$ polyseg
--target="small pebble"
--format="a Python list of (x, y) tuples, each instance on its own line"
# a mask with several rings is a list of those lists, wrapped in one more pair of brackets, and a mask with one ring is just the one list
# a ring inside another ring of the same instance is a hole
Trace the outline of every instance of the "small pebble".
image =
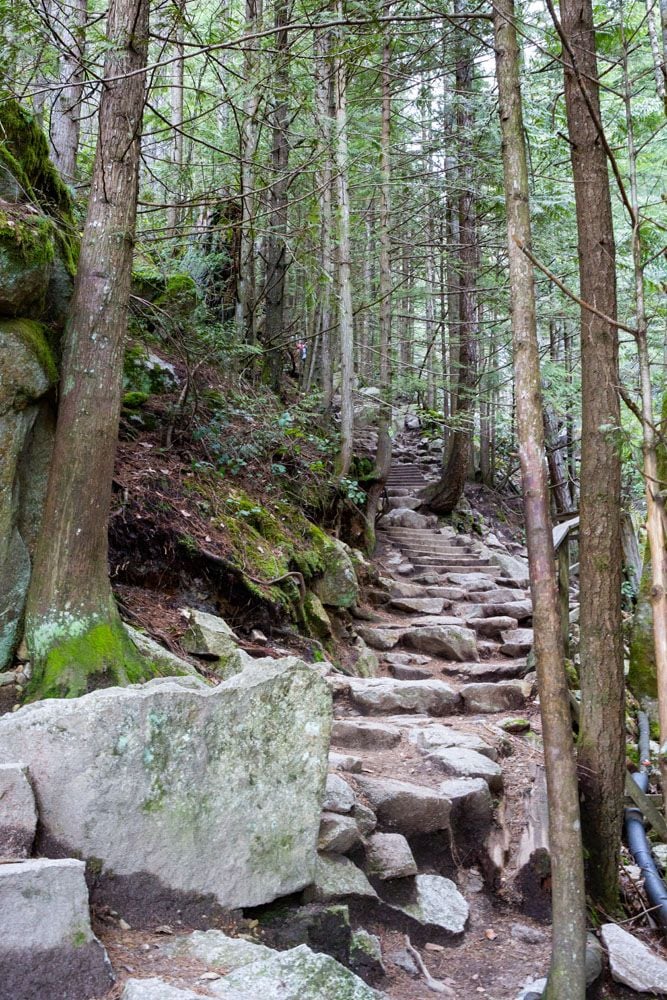
[(131, 930), (131, 925), (122, 918), (120, 918), (119, 921), (119, 925), (120, 929), (124, 931), (128, 931)]

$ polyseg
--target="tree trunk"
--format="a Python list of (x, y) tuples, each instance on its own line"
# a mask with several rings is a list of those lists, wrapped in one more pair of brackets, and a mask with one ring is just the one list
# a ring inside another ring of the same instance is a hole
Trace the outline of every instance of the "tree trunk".
[[(172, 238), (177, 238), (181, 217), (181, 201), (183, 197), (182, 185), (184, 158), (184, 138), (183, 134), (184, 112), (184, 12), (183, 0), (177, 0), (175, 7), (175, 24), (173, 29), (174, 47), (176, 58), (171, 67), (172, 79), (170, 90), (171, 108), (172, 138), (171, 159), (173, 168), (171, 174), (172, 179), (169, 189), (170, 204), (167, 211), (167, 227)], [(177, 245), (172, 248), (177, 251)]]
[(63, 45), (60, 57), (60, 83), (63, 85), (52, 107), (49, 135), (53, 161), (68, 185), (75, 183), (80, 126), (82, 91), (80, 84), (84, 78), (83, 62), (87, 16), (87, 0), (74, 0), (59, 28)]
[(585, 969), (586, 906), (577, 778), (567, 680), (565, 674), (545, 462), (534, 282), (531, 265), (519, 247), (531, 244), (528, 175), (522, 117), (518, 51), (513, 0), (498, 0), (494, 9), (495, 41), (507, 217), (517, 422), (533, 610), (535, 645), (549, 807), (549, 838), (551, 858), (553, 928), (551, 968), (546, 993), (547, 1000), (583, 1000), (586, 991)]
[(276, 0), (275, 15), (273, 106), (271, 111), (272, 131), (272, 150), (271, 154), (272, 180), (269, 196), (269, 229), (265, 291), (266, 298), (264, 332), (265, 362), (269, 382), (275, 391), (279, 390), (281, 381), (283, 349), (281, 342), (284, 331), (285, 281), (288, 267), (286, 238), (287, 234), (288, 212), (289, 113), (288, 109), (289, 81), (288, 24), (290, 16), (287, 0)]
[[(340, 447), (337, 463), (337, 472), (342, 478), (348, 474), (353, 456), (353, 441), (354, 419), (353, 408), (354, 356), (353, 319), (351, 283), (350, 208), (348, 173), (347, 96), (346, 70), (343, 53), (343, 31), (340, 27), (337, 31), (337, 49), (334, 61), (335, 113), (336, 134), (335, 139), (335, 166), (337, 182), (338, 246), (338, 323), (341, 372), (340, 383), (341, 402)], [(337, 0), (336, 10), (338, 19), (342, 22), (344, 18), (343, 0)]]
[(467, 38), (461, 45), (456, 61), (456, 88), (459, 95), (459, 104), (457, 112), (457, 128), (459, 152), (459, 176), (460, 190), (458, 206), (459, 229), (458, 330), (456, 413), (446, 464), (439, 481), (424, 491), (423, 497), (430, 509), (437, 513), (448, 514), (454, 509), (462, 496), (470, 464), (475, 381), (476, 302), (475, 298), (477, 253), (473, 179), (473, 155), (471, 140), (473, 128), (472, 91), (474, 65)]
[(124, 350), (136, 214), (141, 130), (145, 91), (149, 6), (147, 0), (112, 0), (108, 15), (105, 78), (113, 80), (103, 88), (99, 112), (99, 132), (89, 203), (73, 297), (65, 331), (59, 412), (44, 513), (27, 606), (26, 636), (33, 663), (32, 696), (81, 695), (94, 687), (136, 681), (153, 671), (144, 663), (124, 631), (110, 588), (107, 560), (107, 523), (120, 408)]
[(332, 238), (333, 215), (332, 208), (332, 188), (333, 124), (335, 114), (332, 51), (332, 36), (329, 29), (317, 29), (314, 38), (315, 74), (315, 103), (319, 126), (322, 132), (320, 162), (316, 176), (316, 182), (319, 195), (320, 225), (320, 275), (318, 287), (319, 339), (320, 337), (322, 404), (326, 413), (331, 407), (333, 391), (332, 354), (331, 348), (333, 313), (331, 308), (334, 277), (334, 268)]
[(391, 132), (391, 81), (390, 72), (391, 50), (389, 39), (385, 33), (382, 60), (382, 118), (380, 142), (381, 149), (380, 230), (380, 312), (379, 373), (380, 403), (378, 417), (378, 442), (373, 475), (374, 481), (369, 491), (366, 512), (368, 527), (368, 547), (371, 553), (375, 546), (375, 520), (380, 496), (384, 490), (391, 469), (392, 451), (391, 427), (392, 407), (391, 362), (392, 292), (391, 257), (391, 202), (391, 171), (390, 154)]
[[(625, 771), (624, 704), (621, 604), (620, 463), (616, 441), (608, 429), (619, 426), (617, 327), (582, 307), (581, 320), (582, 418), (580, 569), (581, 593), (580, 629), (581, 687), (581, 714), (579, 744), (580, 775), (583, 793), (583, 829), (589, 860), (590, 889), (594, 901), (611, 915), (618, 906), (618, 871)], [(606, 154), (582, 88), (599, 123), (601, 117), (592, 0), (561, 0), (562, 31), (564, 38), (565, 94), (576, 206), (581, 298), (612, 319), (616, 317), (615, 247)]]

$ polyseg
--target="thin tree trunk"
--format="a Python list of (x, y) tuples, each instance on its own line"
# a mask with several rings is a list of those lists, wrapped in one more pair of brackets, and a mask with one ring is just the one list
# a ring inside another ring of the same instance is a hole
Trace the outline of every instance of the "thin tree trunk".
[[(237, 336), (240, 342), (246, 341), (253, 345), (256, 341), (255, 294), (255, 277), (254, 232), (256, 203), (255, 182), (255, 158), (259, 136), (257, 118), (260, 101), (259, 77), (261, 68), (261, 62), (255, 41), (249, 41), (244, 47), (244, 76), (246, 90), (240, 139), (240, 181), (242, 214), (240, 228), (239, 252), (235, 322)], [(245, 0), (245, 28), (248, 35), (260, 30), (262, 18), (262, 0)]]
[(440, 480), (423, 492), (423, 499), (435, 513), (449, 514), (460, 500), (469, 471), (474, 412), (476, 315), (475, 291), (477, 254), (473, 180), (473, 154), (471, 142), (473, 123), (472, 105), (473, 61), (467, 39), (461, 44), (456, 63), (456, 88), (459, 95), (459, 106), (457, 112), (457, 130), (460, 154), (459, 171), (460, 192), (458, 205), (460, 250), (458, 283), (459, 297), (456, 420), (450, 439), (449, 455)]
[[(611, 915), (618, 905), (618, 872), (625, 772), (625, 720), (621, 606), (620, 461), (616, 440), (608, 430), (621, 424), (618, 397), (618, 328), (582, 307), (581, 320), (582, 418), (580, 569), (581, 595), (580, 611), (581, 707), (579, 751), (583, 797), (583, 830), (589, 858), (590, 891), (595, 902)], [(562, 31), (564, 36), (565, 95), (576, 204), (581, 298), (612, 319), (616, 317), (615, 249), (607, 161), (598, 131), (582, 91), (583, 86), (598, 121), (601, 117), (592, 0), (561, 0)]]
[(564, 667), (557, 585), (555, 575), (548, 486), (545, 470), (538, 342), (537, 338), (534, 282), (531, 265), (519, 247), (531, 243), (528, 175), (522, 117), (518, 51), (513, 0), (497, 0), (494, 9), (495, 42), (506, 201), (518, 435), (533, 608), (535, 646), (548, 794), (553, 919), (552, 958), (546, 994), (547, 1000), (583, 1000), (586, 991), (585, 964), (586, 906), (577, 778), (567, 680)]
[(373, 550), (375, 543), (374, 525), (380, 496), (384, 490), (391, 469), (392, 453), (392, 441), (390, 433), (392, 409), (391, 359), (392, 292), (390, 223), (391, 225), (391, 171), (390, 154), (391, 132), (391, 80), (390, 75), (391, 47), (389, 39), (385, 32), (382, 59), (382, 120), (380, 142), (381, 149), (380, 164), (381, 179), (380, 200), (380, 261), (380, 313), (379, 372), (380, 404), (378, 418), (378, 442), (373, 475), (374, 481), (369, 491), (366, 511), (369, 537), (369, 551)]
[(658, 35), (658, 19), (659, 15), (658, 0), (646, 0), (647, 26), (653, 62), (654, 74), (656, 86), (656, 93), (662, 102), (667, 115), (667, 61), (665, 57), (665, 50), (661, 51)]
[(28, 599), (26, 636), (33, 663), (33, 696), (80, 695), (92, 687), (136, 681), (146, 674), (146, 666), (123, 630), (110, 587), (107, 560), (107, 523), (120, 408), (124, 350), (136, 216), (141, 130), (145, 91), (145, 73), (148, 44), (148, 0), (112, 0), (109, 8), (104, 76), (112, 81), (101, 91), (98, 142), (75, 288), (65, 332), (59, 411), (44, 514)]
[(285, 285), (288, 264), (286, 239), (288, 219), (289, 112), (288, 108), (289, 80), (288, 25), (290, 15), (288, 0), (276, 0), (275, 15), (273, 106), (271, 111), (272, 129), (272, 181), (269, 196), (269, 229), (265, 291), (266, 300), (264, 330), (264, 341), (268, 379), (275, 392), (280, 389), (283, 350), (280, 344), (284, 331)]
[(322, 131), (322, 149), (316, 180), (319, 197), (320, 221), (320, 278), (318, 283), (319, 331), (321, 350), (321, 366), (322, 406), (326, 413), (330, 409), (333, 395), (333, 376), (331, 342), (333, 322), (332, 299), (334, 281), (332, 187), (333, 127), (335, 113), (332, 50), (332, 36), (329, 29), (317, 29), (314, 38), (315, 72), (315, 101), (319, 126)]
[(82, 89), (80, 85), (84, 78), (84, 69), (83, 65), (87, 16), (87, 0), (71, 0), (72, 4), (59, 27), (63, 46), (60, 56), (60, 80), (62, 87), (52, 107), (49, 134), (53, 161), (67, 184), (75, 183), (80, 128)]
[[(338, 246), (338, 324), (341, 374), (340, 381), (341, 407), (340, 434), (340, 448), (337, 463), (337, 472), (342, 478), (348, 474), (353, 454), (354, 415), (353, 411), (354, 355), (353, 318), (351, 284), (350, 207), (348, 173), (347, 102), (346, 70), (342, 48), (344, 39), (342, 27), (337, 31), (337, 50), (334, 61), (335, 111), (335, 165), (337, 185)], [(338, 19), (342, 22), (344, 17), (343, 0), (337, 0), (336, 10)]]
[[(172, 79), (170, 90), (172, 131), (171, 153), (172, 169), (169, 190), (170, 205), (167, 210), (167, 227), (172, 238), (177, 238), (181, 217), (181, 201), (183, 197), (182, 185), (184, 160), (184, 138), (183, 134), (184, 112), (184, 25), (183, 21), (184, 13), (183, 0), (177, 0), (175, 7), (175, 15), (176, 21), (173, 29), (174, 47), (176, 58), (171, 67)], [(178, 248), (174, 244), (174, 251)]]

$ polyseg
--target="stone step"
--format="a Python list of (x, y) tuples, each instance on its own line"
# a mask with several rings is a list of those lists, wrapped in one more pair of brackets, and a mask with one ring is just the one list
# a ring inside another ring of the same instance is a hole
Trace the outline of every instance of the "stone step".
[[(414, 563), (418, 562), (422, 564), (470, 566), (488, 566), (492, 565), (489, 559), (476, 557), (473, 555), (445, 556), (438, 554), (432, 554), (428, 555), (419, 553), (415, 553), (408, 549), (404, 549), (404, 555)], [(494, 568), (498, 571), (498, 566)]]
[(493, 617), (477, 617), (466, 619), (466, 626), (475, 630), (477, 634), (488, 638), (499, 639), (506, 631), (510, 630), (517, 629), (518, 623), (516, 619), (508, 616), (497, 616)]
[(503, 680), (494, 682), (478, 682), (464, 685), (460, 692), (466, 714), (492, 714), (498, 712), (515, 711), (523, 707), (532, 690), (532, 682), (524, 680)]
[(507, 631), (502, 634), (503, 644), (500, 650), (501, 654), (510, 657), (516, 657), (523, 656), (530, 652), (533, 644), (533, 630), (524, 628)]
[(523, 678), (528, 671), (526, 659), (506, 659), (500, 662), (486, 660), (470, 663), (448, 663), (442, 667), (442, 673), (448, 677), (455, 677), (472, 682), (484, 681), (497, 682), (497, 681)]
[(446, 605), (450, 603), (441, 598), (431, 597), (399, 597), (391, 599), (390, 603), (391, 607), (399, 611), (410, 614), (415, 613), (430, 615), (441, 615)]
[(420, 713), (438, 717), (453, 714), (461, 710), (461, 697), (448, 683), (436, 678), (413, 681), (382, 677), (384, 678), (348, 678), (338, 684), (337, 695), (347, 694), (352, 702), (361, 712), (371, 715), (386, 715), (390, 713), (407, 712)]

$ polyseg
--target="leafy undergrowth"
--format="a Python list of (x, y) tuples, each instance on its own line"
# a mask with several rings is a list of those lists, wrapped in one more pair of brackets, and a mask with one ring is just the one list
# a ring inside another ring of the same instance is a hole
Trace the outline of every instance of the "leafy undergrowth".
[(124, 402), (109, 531), (112, 581), (124, 616), (179, 653), (178, 639), (185, 626), (179, 609), (189, 606), (224, 616), (233, 627), (291, 637), (299, 647), (298, 631), (309, 633), (303, 607), (303, 587), (323, 571), (328, 539), (316, 524), (329, 524), (343, 498), (332, 471), (336, 442), (317, 414), (317, 398), (305, 398), (295, 390), (283, 398), (236, 375), (224, 375), (216, 365), (199, 366), (194, 374), (185, 363), (161, 350), (158, 358), (137, 342), (127, 352)]

